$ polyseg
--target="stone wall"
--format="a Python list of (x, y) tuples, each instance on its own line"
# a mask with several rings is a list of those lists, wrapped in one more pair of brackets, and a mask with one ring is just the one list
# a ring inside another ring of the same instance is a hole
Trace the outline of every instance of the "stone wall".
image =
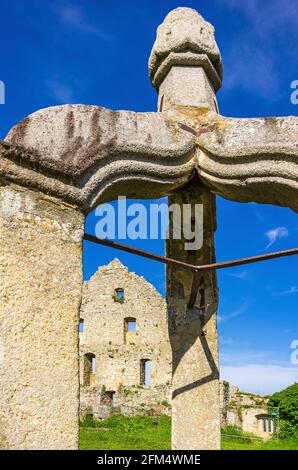
[(83, 222), (83, 215), (70, 206), (54, 198), (36, 191), (32, 191), (1, 179), (0, 184), (0, 242), (1, 246), (0, 265), (0, 340), (2, 352), (0, 359), (0, 448), (9, 450), (64, 449), (76, 449), (78, 445), (78, 417), (79, 383), (77, 362), (78, 354), (78, 335), (77, 328), (81, 296), (82, 274), (81, 266)]
[[(80, 335), (80, 356), (81, 414), (91, 411), (95, 417), (105, 417), (113, 410), (127, 415), (145, 413), (169, 414), (172, 358), (168, 334), (166, 301), (145, 279), (131, 272), (116, 259), (106, 266), (101, 267), (83, 286), (83, 297), (81, 309), (81, 319), (84, 323), (84, 328)], [(151, 360), (150, 386), (144, 384), (144, 360)], [(136, 321), (136, 330), (130, 332), (127, 321)], [(94, 357), (91, 375), (89, 372), (90, 365), (90, 358)], [(123, 288), (123, 292), (117, 300), (117, 292)]]
[(245, 393), (240, 391), (239, 388), (230, 386), (228, 382), (221, 380), (220, 385), (221, 427), (230, 426), (235, 426), (245, 432), (252, 433), (263, 438), (267, 438), (271, 436), (274, 430), (274, 426), (273, 421), (268, 412), (267, 406), (268, 400), (267, 398), (253, 394)]
[[(81, 416), (91, 412), (95, 418), (107, 418), (112, 413), (121, 413), (127, 416), (143, 414), (164, 414), (171, 415), (171, 382), (172, 356), (167, 324), (167, 308), (165, 299), (158, 293), (154, 287), (143, 278), (128, 270), (117, 258), (110, 263), (101, 267), (83, 286), (83, 296), (80, 317), (84, 327), (80, 334), (80, 350)], [(268, 419), (267, 412), (267, 400), (263, 397), (242, 392), (225, 381), (220, 381), (220, 390), (221, 426), (235, 426), (245, 431), (265, 438), (271, 435), (267, 428), (264, 432), (264, 419)], [(150, 386), (144, 384), (143, 360), (151, 360)], [(135, 321), (135, 329), (128, 326), (128, 321)]]

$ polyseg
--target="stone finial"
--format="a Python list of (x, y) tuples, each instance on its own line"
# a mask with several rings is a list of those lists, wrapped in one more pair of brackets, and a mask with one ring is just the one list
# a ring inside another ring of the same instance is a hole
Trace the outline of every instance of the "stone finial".
[(223, 75), (222, 63), (220, 52), (215, 39), (214, 31), (214, 27), (201, 16), (196, 10), (189, 8), (177, 8), (168, 14), (163, 22), (157, 29), (157, 35), (149, 60), (149, 72), (152, 83), (157, 90), (170, 69), (174, 65), (197, 65), (203, 67), (216, 92), (220, 88)]

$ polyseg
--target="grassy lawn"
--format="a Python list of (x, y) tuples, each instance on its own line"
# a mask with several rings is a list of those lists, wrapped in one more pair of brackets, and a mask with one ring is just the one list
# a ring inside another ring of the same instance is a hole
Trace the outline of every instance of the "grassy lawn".
[[(231, 427), (223, 430), (221, 444), (222, 450), (298, 450), (298, 437), (290, 439), (285, 439), (281, 440), (275, 439), (271, 439), (266, 441), (257, 439), (251, 434), (244, 433), (240, 431), (235, 428)], [(235, 435), (235, 437), (230, 437), (231, 433)], [(224, 435), (229, 433), (229, 436)]]
[(250, 440), (246, 441), (243, 439), (239, 443), (240, 439), (231, 438), (227, 438), (223, 437), (222, 440), (222, 450), (298, 450), (298, 439), (276, 440), (270, 440), (266, 442), (262, 441), (258, 441)]
[[(122, 416), (114, 416), (106, 420), (94, 422), (86, 419), (81, 428), (80, 435), (80, 449), (85, 450), (170, 450), (170, 445), (171, 423), (170, 418), (163, 416), (158, 418), (142, 416), (137, 416), (129, 418), (125, 418)], [(102, 429), (95, 429), (100, 427)]]
[[(138, 416), (129, 418), (121, 416), (112, 416), (111, 418), (101, 421), (94, 421), (90, 418), (85, 419), (81, 426), (80, 437), (80, 449), (85, 450), (170, 450), (171, 419), (165, 416), (157, 417)], [(225, 430), (224, 432), (230, 434), (235, 432), (240, 438), (222, 436), (222, 450), (298, 450), (298, 437), (285, 440), (277, 440), (261, 441), (253, 439), (253, 436), (242, 433), (238, 431)]]

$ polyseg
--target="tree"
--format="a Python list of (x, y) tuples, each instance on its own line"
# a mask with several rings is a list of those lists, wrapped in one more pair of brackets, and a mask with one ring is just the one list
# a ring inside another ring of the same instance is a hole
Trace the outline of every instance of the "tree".
[(280, 418), (281, 420), (281, 437), (286, 436), (293, 435), (298, 433), (298, 383), (296, 383), (283, 390), (272, 395), (268, 403), (268, 406), (279, 407)]

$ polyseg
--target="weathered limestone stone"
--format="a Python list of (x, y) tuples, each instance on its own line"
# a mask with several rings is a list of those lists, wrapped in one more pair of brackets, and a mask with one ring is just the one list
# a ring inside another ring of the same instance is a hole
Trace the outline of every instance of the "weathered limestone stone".
[(217, 104), (214, 91), (218, 90), (221, 86), (222, 74), (222, 64), (219, 50), (215, 40), (213, 26), (194, 10), (187, 8), (177, 8), (166, 16), (165, 21), (157, 28), (157, 36), (149, 60), (149, 71), (151, 80), (159, 94), (159, 102), (158, 107), (161, 112), (181, 106), (204, 107), (217, 110)]
[(0, 148), (0, 174), (9, 174), (12, 179), (26, 185), (33, 185), (43, 191), (77, 205), (87, 212), (101, 202), (113, 199), (119, 194), (134, 197), (157, 197), (178, 186), (185, 184), (195, 167), (194, 138), (158, 113), (138, 113), (123, 111), (113, 111), (95, 106), (73, 105), (65, 105), (45, 109), (34, 113), (19, 123), (11, 130)]
[[(298, 152), (297, 147), (298, 121), (296, 117), (241, 119), (219, 116), (215, 92), (218, 88), (210, 81), (206, 67), (201, 65), (189, 65), (189, 53), (177, 52), (159, 88), (159, 113), (138, 113), (123, 111), (113, 111), (96, 106), (67, 105), (48, 108), (34, 113), (16, 125), (0, 145), (0, 174), (20, 184), (35, 188), (76, 205), (87, 212), (101, 202), (111, 200), (121, 194), (131, 197), (155, 198), (165, 195), (186, 184), (197, 170), (202, 182), (213, 192), (225, 198), (242, 202), (269, 203), (289, 207), (298, 212), (297, 192), (298, 186)], [(156, 43), (153, 56), (159, 56)], [(189, 52), (196, 56), (201, 54)]]
[[(84, 324), (83, 332), (80, 333), (80, 351), (81, 413), (91, 411), (95, 417), (104, 417), (112, 411), (128, 414), (143, 413), (168, 413), (169, 409), (171, 387), (172, 357), (168, 333), (166, 300), (142, 277), (130, 272), (119, 260), (115, 259), (107, 265), (102, 267), (84, 284), (80, 317)], [(94, 354), (95, 370), (92, 374), (92, 383), (85, 378), (86, 355)], [(142, 370), (142, 360), (151, 360), (150, 387), (143, 383)], [(127, 331), (127, 323), (128, 319), (135, 320), (135, 331)], [(115, 295), (117, 289), (123, 289), (123, 301), (117, 302)], [(107, 399), (114, 391), (114, 403)]]
[(239, 119), (223, 117), (206, 109), (178, 110), (179, 116), (178, 120), (188, 124), (197, 136), (197, 167), (200, 178), (211, 191), (228, 199), (241, 202), (271, 203), (271, 204), (289, 207), (298, 212), (298, 199), (297, 195), (298, 185), (298, 117), (260, 118)]
[[(168, 265), (167, 270), (167, 295), (170, 339), (173, 357), (172, 398), (172, 449), (220, 449), (220, 422), (218, 348), (216, 313), (218, 300), (217, 291), (216, 272), (199, 275), (199, 288), (194, 307), (188, 308), (193, 276), (191, 272)], [(192, 9), (178, 9), (167, 16), (163, 24), (157, 31), (157, 38), (148, 64), (154, 86), (158, 85), (159, 99), (159, 110), (165, 112), (187, 132), (191, 133), (196, 123), (194, 116), (218, 111), (215, 92), (220, 87), (221, 65), (219, 51), (214, 38), (214, 28)], [(214, 234), (216, 227), (215, 196), (203, 187), (199, 179), (195, 178), (188, 185), (172, 194), (169, 199), (170, 204), (177, 204), (182, 210), (183, 204), (190, 204), (192, 208), (192, 217), (195, 218), (195, 204), (203, 204), (203, 247), (195, 251), (185, 251), (185, 239), (179, 240), (171, 239), (167, 244), (167, 256), (197, 265), (212, 263), (215, 259)], [(175, 52), (163, 81), (156, 80), (167, 59), (171, 47)], [(188, 63), (190, 54), (195, 57), (199, 55), (199, 61)], [(174, 33), (175, 45), (171, 38)], [(186, 46), (191, 52), (185, 53)], [(205, 58), (203, 63), (200, 54)], [(208, 422), (208, 432), (205, 426)]]
[[(200, 61), (207, 69), (206, 72), (209, 76), (210, 81), (213, 82), (213, 88), (217, 91), (220, 87), (223, 73), (220, 53), (214, 35), (214, 27), (203, 18), (196, 10), (189, 8), (176, 8), (167, 15), (164, 21), (157, 29), (157, 36), (149, 60), (149, 68), (150, 78), (152, 82), (157, 89), (168, 73), (173, 63), (178, 60), (180, 65), (189, 65), (198, 66)], [(194, 54), (185, 59), (184, 54), (189, 52)], [(169, 57), (175, 57), (175, 61), (169, 62)], [(180, 63), (179, 56), (181, 53), (183, 58)]]
[[(218, 345), (216, 314), (218, 299), (216, 273), (211, 271), (199, 276), (199, 291), (193, 308), (187, 308), (192, 282), (192, 273), (188, 271), (169, 265), (167, 272), (167, 293), (169, 324), (169, 331), (173, 357), (172, 398), (172, 449), (196, 449), (207, 450), (220, 448), (220, 415), (219, 392)], [(199, 265), (211, 263), (215, 261), (214, 240), (214, 233), (216, 229), (215, 197), (195, 180), (191, 184), (170, 196), (170, 204), (191, 204), (194, 215), (194, 203), (203, 204), (204, 212), (203, 218), (204, 242), (202, 249), (195, 251), (185, 251), (184, 245), (185, 240), (173, 240), (167, 243), (167, 255), (185, 262)]]
[(222, 427), (229, 426), (235, 426), (245, 432), (252, 433), (262, 438), (266, 439), (271, 437), (275, 429), (276, 425), (274, 418), (271, 414), (273, 410), (267, 407), (268, 401), (267, 397), (242, 392), (236, 387), (230, 387), (229, 383), (225, 381), (220, 381), (220, 388)]
[[(86, 214), (101, 202), (113, 199), (120, 195), (149, 198), (170, 194), (172, 201), (204, 202), (205, 239), (203, 248), (195, 253), (182, 253), (180, 243), (175, 241), (167, 247), (169, 252), (191, 262), (210, 261), (214, 258), (213, 239), (215, 210), (213, 192), (232, 200), (262, 202), (286, 206), (298, 211), (298, 150), (297, 117), (262, 119), (230, 119), (218, 115), (215, 93), (221, 86), (222, 70), (220, 55), (214, 37), (214, 29), (195, 10), (179, 8), (168, 15), (158, 31), (149, 66), (151, 79), (159, 94), (159, 113), (139, 113), (107, 110), (96, 106), (68, 105), (38, 111), (16, 125), (0, 145), (0, 177), (5, 179), (2, 233), (5, 242), (1, 246), (3, 288), (8, 300), (1, 305), (0, 321), (4, 323), (4, 356), (2, 382), (5, 374), (0, 404), (9, 403), (10, 423), (6, 411), (2, 412), (2, 445), (11, 448), (73, 448), (77, 441), (77, 425), (74, 421), (74, 408), (78, 409), (76, 381), (78, 372), (66, 366), (77, 363), (76, 336), (73, 329), (80, 296), (80, 237), (73, 235), (82, 228), (82, 212)], [(171, 268), (168, 273), (171, 341), (174, 352), (174, 417), (173, 444), (175, 448), (219, 448), (219, 413), (216, 322), (215, 317), (217, 295), (215, 279), (207, 274), (193, 309), (186, 309), (186, 300), (190, 287), (190, 275)], [(17, 200), (12, 209), (7, 209), (7, 183), (19, 185)], [(202, 337), (202, 312), (205, 308), (207, 334)], [(35, 197), (38, 211), (34, 213), (30, 201)], [(36, 352), (40, 365), (31, 360)], [(209, 304), (204, 307), (202, 300), (205, 296)], [(37, 324), (36, 311), (41, 322)]]
[(2, 449), (76, 449), (78, 445), (78, 399), (79, 393), (78, 360), (78, 334), (77, 330), (82, 278), (81, 259), (81, 241), (83, 225), (83, 216), (71, 207), (55, 199), (13, 184), (7, 181), (1, 180), (0, 191), (0, 332), (3, 353), (0, 362), (0, 445)]

